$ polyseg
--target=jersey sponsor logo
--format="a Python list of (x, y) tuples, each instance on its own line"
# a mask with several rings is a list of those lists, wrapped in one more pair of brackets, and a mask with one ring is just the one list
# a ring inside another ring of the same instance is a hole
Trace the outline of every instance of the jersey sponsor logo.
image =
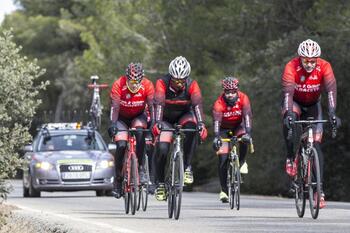
[(143, 106), (145, 101), (141, 100), (143, 101), (129, 101), (121, 100), (120, 103), (122, 106), (129, 107), (138, 107)]
[(139, 91), (138, 93), (133, 96), (135, 97), (142, 97), (142, 95)]
[(301, 92), (318, 92), (320, 89), (320, 84), (298, 84), (295, 86), (295, 90)]
[(125, 97), (127, 98), (125, 99), (130, 99), (131, 97), (131, 96), (128, 92)]
[(306, 78), (305, 77), (304, 75), (300, 77), (300, 81), (303, 82), (304, 82)]
[(236, 110), (234, 111), (225, 112), (222, 114), (224, 115), (222, 116), (227, 118), (233, 116), (241, 116), (242, 115), (242, 111), (240, 110)]
[(308, 78), (311, 80), (318, 80), (318, 79), (317, 75), (313, 75)]

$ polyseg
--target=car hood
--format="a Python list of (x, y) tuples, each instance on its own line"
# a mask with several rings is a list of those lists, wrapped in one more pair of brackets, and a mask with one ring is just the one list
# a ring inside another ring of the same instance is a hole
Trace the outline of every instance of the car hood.
[(51, 151), (49, 152), (39, 152), (35, 154), (36, 159), (43, 161), (47, 161), (53, 163), (92, 163), (93, 161), (104, 160), (109, 160), (113, 159), (112, 155), (109, 153), (105, 151)]

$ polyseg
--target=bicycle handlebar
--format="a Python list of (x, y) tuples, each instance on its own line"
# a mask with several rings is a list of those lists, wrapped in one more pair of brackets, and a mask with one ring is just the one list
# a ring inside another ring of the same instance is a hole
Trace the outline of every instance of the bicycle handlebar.
[(88, 88), (91, 89), (97, 88), (101, 89), (105, 89), (109, 87), (109, 85), (105, 83), (103, 84), (88, 84)]
[[(232, 143), (239, 142), (245, 142), (243, 138), (242, 140), (241, 136), (240, 138), (236, 136), (235, 136), (231, 138), (222, 138), (221, 141), (224, 142), (234, 142)], [(253, 141), (251, 137), (250, 139), (249, 144), (249, 151), (251, 154), (255, 152), (254, 147)]]
[(291, 124), (312, 124), (323, 123), (327, 123), (330, 121), (326, 120), (297, 120), (293, 122), (292, 120)]

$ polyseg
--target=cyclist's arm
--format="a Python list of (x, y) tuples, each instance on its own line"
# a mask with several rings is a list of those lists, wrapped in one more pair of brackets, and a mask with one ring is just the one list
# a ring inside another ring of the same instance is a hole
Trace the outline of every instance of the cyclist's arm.
[(337, 100), (337, 88), (336, 81), (331, 65), (327, 62), (324, 66), (324, 75), (323, 82), (325, 89), (328, 94), (328, 108), (329, 112), (335, 113)]
[(151, 122), (153, 123), (155, 118), (154, 117), (154, 94), (155, 92), (153, 84), (151, 81), (147, 80), (146, 85), (146, 86), (147, 104)]
[(155, 110), (155, 121), (157, 122), (162, 121), (163, 117), (163, 113), (165, 104), (165, 100), (166, 86), (162, 79), (158, 79), (156, 82), (155, 92), (154, 96)]
[(284, 72), (282, 78), (283, 98), (284, 98), (283, 102), (283, 106), (284, 110), (288, 111), (292, 111), (293, 109), (293, 100), (295, 84), (295, 73), (294, 69), (293, 64), (294, 63), (290, 62), (285, 66)]
[(252, 124), (252, 113), (251, 108), (250, 101), (247, 95), (243, 95), (243, 109), (242, 109), (244, 120), (245, 125), (246, 133), (251, 134)]
[(122, 79), (118, 79), (118, 80), (114, 82), (110, 93), (111, 107), (110, 119), (112, 123), (118, 122), (117, 121), (119, 116), (120, 104), (121, 91), (120, 80)]
[(220, 134), (220, 128), (222, 120), (223, 113), (224, 109), (220, 103), (220, 102), (218, 99), (214, 104), (212, 112), (214, 128), (214, 134), (215, 136), (219, 136)]
[(191, 97), (191, 102), (196, 116), (197, 120), (199, 123), (203, 123), (204, 122), (204, 118), (202, 102), (202, 98), (201, 91), (198, 84), (195, 80), (193, 80), (190, 87), (189, 88), (189, 93)]

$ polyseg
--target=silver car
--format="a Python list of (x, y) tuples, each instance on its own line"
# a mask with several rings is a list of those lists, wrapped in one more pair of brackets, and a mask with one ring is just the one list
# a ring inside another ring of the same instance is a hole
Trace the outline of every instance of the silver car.
[[(66, 191), (89, 190), (95, 190), (98, 197), (104, 195), (112, 190), (115, 171), (113, 156), (110, 154), (107, 146), (99, 133), (88, 128), (84, 128), (80, 129), (80, 125), (72, 123), (62, 124), (45, 124), (40, 130), (34, 139), (32, 144), (25, 146), (25, 157), (27, 165), (23, 171), (23, 197), (40, 197), (42, 191)], [(109, 144), (110, 149), (115, 149), (113, 145)]]

